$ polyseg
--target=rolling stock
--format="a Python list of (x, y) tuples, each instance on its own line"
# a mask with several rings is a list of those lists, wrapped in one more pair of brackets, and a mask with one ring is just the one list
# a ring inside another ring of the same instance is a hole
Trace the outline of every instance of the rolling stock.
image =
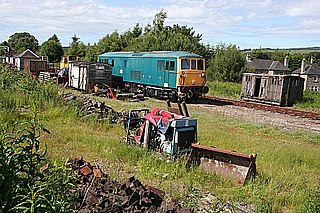
[(98, 61), (107, 63), (112, 66), (112, 76), (113, 88), (118, 88), (129, 92), (142, 93), (150, 97), (161, 98), (175, 100), (180, 100), (196, 98), (208, 92), (208, 88), (206, 85), (206, 80), (205, 59), (201, 56), (190, 52), (172, 51), (159, 51), (155, 52), (110, 52), (99, 55)]
[(291, 106), (295, 103), (301, 101), (303, 97), (303, 91), (304, 79), (298, 76), (288, 75), (278, 75), (262, 74), (248, 73), (244, 73), (243, 75), (241, 95), (241, 99), (247, 101), (257, 102), (281, 106)]

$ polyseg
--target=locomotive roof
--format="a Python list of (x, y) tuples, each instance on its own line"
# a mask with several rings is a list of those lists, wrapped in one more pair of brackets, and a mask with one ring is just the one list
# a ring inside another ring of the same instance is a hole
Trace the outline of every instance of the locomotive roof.
[(189, 52), (183, 51), (155, 51), (151, 52), (110, 52), (104, 53), (98, 56), (115, 57), (156, 57), (156, 58), (161, 57), (174, 57), (172, 58), (181, 57), (199, 57), (203, 58), (203, 57), (197, 54)]

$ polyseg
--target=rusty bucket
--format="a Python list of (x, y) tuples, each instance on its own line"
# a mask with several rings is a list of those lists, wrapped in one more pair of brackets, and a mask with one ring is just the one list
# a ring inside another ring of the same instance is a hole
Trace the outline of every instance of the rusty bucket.
[(226, 178), (230, 179), (239, 184), (244, 185), (246, 181), (251, 177), (254, 177), (256, 173), (256, 154), (244, 154), (228, 150), (220, 149), (212, 147), (200, 145), (201, 144), (192, 144), (192, 150), (189, 156), (186, 166), (189, 168), (193, 165), (197, 165), (205, 171), (209, 173), (214, 173), (222, 176)]

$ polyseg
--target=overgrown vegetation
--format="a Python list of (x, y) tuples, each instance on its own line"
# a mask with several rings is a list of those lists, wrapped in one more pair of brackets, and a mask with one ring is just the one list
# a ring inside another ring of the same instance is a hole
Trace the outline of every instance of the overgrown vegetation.
[[(63, 159), (72, 158), (82, 156), (89, 161), (100, 159), (105, 163), (111, 178), (123, 181), (133, 175), (146, 184), (154, 186), (165, 191), (167, 199), (178, 198), (185, 206), (197, 208), (198, 202), (207, 190), (219, 198), (212, 208), (219, 205), (226, 201), (231, 201), (236, 204), (247, 204), (259, 212), (301, 211), (310, 212), (317, 212), (319, 208), (319, 190), (320, 152), (319, 135), (302, 131), (290, 132), (285, 132), (274, 127), (251, 124), (235, 118), (229, 118), (204, 108), (200, 110), (198, 106), (190, 106), (189, 111), (192, 116), (198, 119), (198, 140), (201, 144), (239, 151), (245, 153), (258, 153), (257, 164), (258, 174), (256, 178), (243, 187), (237, 185), (218, 176), (206, 174), (196, 167), (186, 171), (184, 159), (177, 160), (173, 162), (167, 162), (159, 155), (138, 147), (124, 143), (125, 131), (118, 125), (111, 125), (93, 120), (81, 121), (77, 109), (73, 107), (68, 108), (62, 105), (56, 85), (39, 83), (27, 75), (14, 70), (2, 69), (0, 73), (0, 113), (1, 125), (0, 190), (0, 204), (3, 212), (70, 212), (72, 207), (72, 197), (67, 193), (69, 186), (73, 184), (71, 174), (65, 169)], [(155, 100), (136, 103), (118, 101), (101, 98), (107, 104), (118, 111), (141, 108), (165, 108), (165, 103)], [(236, 96), (240, 87), (236, 85), (229, 86), (230, 90), (229, 95)], [(212, 82), (211, 88), (224, 86), (219, 83)], [(50, 130), (51, 134), (45, 133), (41, 123)]]
[(212, 95), (222, 97), (236, 98), (239, 99), (241, 94), (241, 84), (237, 83), (230, 82), (212, 81), (207, 82), (207, 84), (209, 88), (209, 95)]
[(55, 162), (46, 160), (46, 144), (40, 141), (40, 137), (50, 132), (43, 127), (37, 113), (41, 113), (46, 109), (59, 105), (60, 101), (57, 88), (51, 84), (43, 84), (34, 79), (28, 74), (15, 70), (8, 69), (4, 67), (0, 67), (0, 149), (0, 212), (70, 212), (72, 208), (72, 197), (67, 192), (73, 184), (73, 176), (65, 168), (65, 162), (60, 160)]
[(304, 91), (303, 97), (303, 101), (300, 103), (296, 104), (296, 107), (304, 109), (313, 110), (319, 111), (320, 109), (320, 96), (319, 92), (312, 91), (306, 90), (308, 91)]

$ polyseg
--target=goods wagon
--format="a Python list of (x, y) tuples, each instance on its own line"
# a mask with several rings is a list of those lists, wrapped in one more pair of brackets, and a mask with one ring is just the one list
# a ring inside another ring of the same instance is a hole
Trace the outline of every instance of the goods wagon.
[(141, 93), (151, 97), (162, 98), (177, 100), (189, 99), (198, 97), (208, 92), (208, 87), (204, 85), (206, 82), (205, 59), (201, 56), (190, 52), (172, 51), (157, 51), (153, 52), (110, 52), (99, 55), (98, 60), (109, 64), (112, 66), (112, 75), (113, 87), (126, 90), (130, 92)]
[(260, 102), (274, 105), (285, 106), (291, 106), (295, 103), (301, 101), (303, 97), (303, 91), (304, 79), (298, 76), (286, 75), (276, 75), (262, 74), (248, 73), (244, 73), (243, 76), (242, 85), (241, 98), (246, 101)]
[(108, 64), (104, 63), (92, 62), (84, 62), (76, 61), (74, 62), (70, 62), (69, 65), (69, 73), (68, 71), (69, 79), (69, 86), (73, 87), (74, 88), (88, 92), (92, 91), (94, 86), (97, 85), (111, 85), (112, 75), (111, 71), (112, 67)]

